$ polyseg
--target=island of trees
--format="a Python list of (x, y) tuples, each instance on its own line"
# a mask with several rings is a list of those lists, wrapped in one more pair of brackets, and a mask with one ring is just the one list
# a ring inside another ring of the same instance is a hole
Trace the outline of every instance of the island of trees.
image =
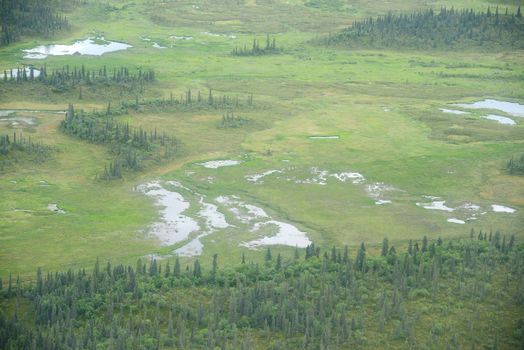
[(31, 136), (27, 136), (21, 133), (14, 132), (11, 134), (0, 135), (0, 173), (7, 167), (25, 160), (32, 162), (39, 163), (45, 161), (50, 155), (52, 148), (41, 143), (32, 141)]
[(254, 38), (251, 47), (249, 47), (246, 45), (242, 48), (237, 47), (232, 50), (231, 54), (235, 56), (260, 56), (265, 55), (276, 54), (280, 53), (281, 49), (277, 47), (275, 38), (270, 39), (270, 35), (266, 35), (266, 41), (265, 46), (260, 47), (260, 41)]
[(497, 8), (489, 8), (484, 12), (478, 12), (468, 9), (461, 10), (444, 8), (437, 12), (431, 9), (407, 14), (390, 14), (355, 22), (351, 27), (322, 40), (329, 45), (336, 45), (353, 48), (376, 48), (447, 49), (493, 49), (524, 49), (524, 20), (522, 16), (520, 6), (515, 13), (509, 13), (507, 9), (503, 11)]
[(516, 175), (524, 175), (524, 153), (522, 153), (512, 157), (507, 163), (506, 168), (509, 173), (509, 174)]
[(122, 177), (122, 170), (137, 171), (142, 169), (144, 162), (158, 161), (171, 158), (177, 151), (178, 143), (175, 137), (160, 133), (156, 129), (148, 131), (141, 128), (135, 128), (126, 123), (120, 123), (113, 118), (127, 111), (123, 107), (113, 110), (110, 103), (105, 111), (94, 111), (88, 114), (82, 110), (78, 111), (70, 103), (64, 119), (60, 125), (60, 129), (67, 134), (92, 143), (103, 144), (107, 146), (109, 152), (114, 160), (104, 166), (104, 171), (98, 178), (105, 180), (109, 180)]

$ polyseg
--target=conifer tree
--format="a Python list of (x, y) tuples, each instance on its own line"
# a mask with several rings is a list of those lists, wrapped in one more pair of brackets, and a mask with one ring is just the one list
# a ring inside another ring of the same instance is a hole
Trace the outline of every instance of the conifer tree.
[(386, 238), (384, 238), (382, 245), (381, 256), (387, 256), (388, 252), (389, 252), (389, 248), (388, 239)]
[(218, 263), (217, 258), (218, 258), (218, 254), (213, 254), (212, 271), (212, 273), (213, 279), (216, 275), (218, 267)]
[(174, 270), (173, 272), (175, 277), (180, 277), (181, 273), (181, 268), (179, 258), (179, 257), (177, 254), (175, 261)]
[(266, 249), (265, 260), (267, 262), (268, 262), (272, 260), (272, 256), (271, 249), (269, 247)]
[(193, 272), (193, 276), (197, 278), (198, 278), (202, 277), (202, 273), (200, 264), (197, 258), (194, 263)]
[(365, 270), (365, 252), (366, 250), (363, 242), (362, 242), (358, 251), (355, 263), (357, 270), (364, 272)]

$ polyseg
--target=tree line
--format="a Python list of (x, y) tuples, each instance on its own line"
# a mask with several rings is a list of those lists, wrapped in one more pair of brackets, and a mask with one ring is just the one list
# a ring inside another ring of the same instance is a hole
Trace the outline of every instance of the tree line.
[(67, 30), (71, 27), (66, 17), (59, 13), (59, 4), (63, 1), (49, 0), (0, 0), (0, 46), (8, 45), (20, 39), (21, 36), (28, 35), (38, 35), (51, 36), (56, 32), (62, 30)]
[(34, 142), (31, 136), (27, 137), (23, 134), (14, 132), (13, 134), (8, 134), (0, 135), (0, 171), (3, 171), (6, 167), (21, 161), (23, 160), (27, 160), (38, 163), (45, 161), (50, 155), (51, 151), (51, 147), (50, 147), (38, 142)]
[(266, 37), (266, 41), (265, 46), (261, 47), (260, 45), (260, 41), (254, 38), (251, 48), (244, 44), (244, 47), (236, 47), (230, 52), (234, 56), (257, 56), (273, 54), (277, 54), (281, 52), (281, 49), (276, 46), (276, 40), (274, 37), (270, 40), (269, 33)]
[(245, 99), (241, 99), (237, 96), (221, 95), (217, 96), (211, 88), (206, 92), (195, 91), (189, 88), (184, 93), (178, 96), (172, 93), (168, 98), (152, 99), (140, 99), (136, 97), (135, 101), (122, 102), (123, 108), (132, 108), (136, 110), (151, 109), (156, 110), (175, 109), (184, 111), (198, 109), (196, 110), (207, 109), (231, 109), (254, 106), (254, 98), (252, 93), (248, 94)]
[(138, 68), (134, 72), (127, 67), (114, 68), (110, 71), (105, 65), (101, 68), (97, 69), (93, 68), (92, 69), (86, 68), (83, 64), (79, 67), (66, 65), (60, 69), (56, 69), (49, 72), (45, 64), (37, 70), (34, 66), (24, 67), (19, 67), (12, 71), (4, 70), (2, 82), (6, 83), (39, 82), (52, 86), (56, 91), (65, 91), (80, 85), (89, 85), (96, 84), (115, 85), (142, 84), (155, 81), (155, 73), (153, 69), (144, 69)]
[(360, 48), (379, 48), (450, 49), (484, 48), (511, 49), (524, 49), (524, 41), (520, 38), (524, 37), (524, 22), (520, 8), (514, 13), (509, 13), (507, 7), (503, 12), (497, 8), (488, 8), (486, 12), (476, 12), (471, 9), (458, 10), (453, 8), (449, 9), (444, 7), (437, 12), (431, 9), (416, 12), (409, 14), (390, 14), (355, 22), (352, 26), (322, 40), (326, 44)]
[(136, 266), (101, 264), (98, 260), (92, 270), (65, 271), (45, 274), (38, 268), (35, 281), (24, 284), (10, 274), (4, 285), (0, 279), (0, 301), (4, 306), (0, 312), (0, 349), (207, 349), (319, 349), (397, 347), (422, 348), (520, 348), (524, 343), (524, 318), (517, 311), (524, 303), (524, 246), (516, 244), (514, 235), (508, 238), (499, 232), (489, 234), (472, 230), (470, 238), (445, 242), (441, 239), (434, 240), (410, 241), (407, 249), (398, 252), (385, 238), (379, 254), (370, 254), (363, 243), (354, 254), (347, 246), (324, 251), (312, 244), (304, 252), (296, 248), (292, 257), (276, 256), (268, 247), (263, 262), (248, 262), (243, 254), (240, 265), (220, 267), (217, 253), (206, 270), (197, 259), (184, 265), (178, 257), (163, 260), (138, 261)]
[(64, 119), (60, 124), (60, 128), (65, 134), (79, 138), (88, 142), (107, 145), (114, 160), (104, 166), (104, 171), (98, 178), (108, 180), (122, 177), (122, 170), (138, 171), (143, 168), (144, 162), (171, 158), (177, 152), (178, 142), (175, 137), (160, 133), (156, 129), (148, 131), (140, 127), (136, 128), (131, 126), (127, 123), (120, 123), (113, 117), (128, 112), (123, 106), (114, 110), (109, 102), (106, 111), (94, 111), (88, 114), (82, 110), (76, 110), (70, 103)]

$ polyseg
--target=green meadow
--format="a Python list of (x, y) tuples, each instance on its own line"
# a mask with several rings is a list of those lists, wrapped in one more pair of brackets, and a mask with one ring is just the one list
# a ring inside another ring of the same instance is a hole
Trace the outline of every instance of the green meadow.
[[(460, 108), (449, 105), (491, 99), (524, 104), (524, 51), (494, 51), (475, 49), (452, 52), (439, 50), (364, 50), (320, 45), (315, 41), (369, 16), (443, 6), (481, 10), (497, 6), (514, 12), (520, 1), (392, 1), (387, 3), (366, 1), (281, 0), (273, 1), (186, 1), (167, 2), (137, 1), (89, 1), (66, 12), (72, 28), (51, 38), (30, 37), (0, 49), (0, 71), (30, 64), (50, 70), (84, 65), (90, 69), (129, 67), (155, 70), (156, 82), (146, 84), (142, 93), (97, 85), (83, 87), (81, 100), (78, 87), (56, 92), (52, 86), (27, 82), (16, 84), (0, 83), (0, 110), (17, 110), (16, 117), (33, 117), (36, 125), (0, 123), (0, 134), (19, 132), (52, 147), (50, 158), (38, 164), (21, 159), (0, 169), (0, 277), (12, 273), (31, 280), (37, 266), (47, 270), (88, 267), (97, 259), (134, 264), (137, 258), (153, 254), (167, 257), (202, 232), (193, 232), (187, 240), (165, 246), (151, 233), (151, 226), (162, 218), (154, 199), (135, 189), (151, 181), (177, 181), (187, 188), (178, 192), (191, 204), (186, 214), (195, 217), (202, 228), (204, 221), (198, 215), (200, 194), (210, 204), (219, 196), (238, 196), (242, 201), (262, 208), (271, 218), (294, 225), (316, 244), (327, 249), (334, 245), (356, 247), (363, 241), (375, 250), (385, 237), (399, 247), (412, 240), (468, 237), (471, 229), (524, 237), (524, 177), (507, 173), (505, 166), (512, 156), (524, 151), (524, 119), (500, 111)], [(158, 129), (176, 137), (180, 145), (175, 158), (149, 165), (138, 172), (125, 172), (123, 178), (107, 182), (96, 179), (111, 159), (106, 147), (63, 134), (58, 127), (64, 116), (50, 111), (66, 110), (69, 103), (84, 111), (101, 110), (125, 101), (161, 99), (184, 95), (188, 89), (207, 98), (209, 88), (216, 95), (236, 96), (243, 101), (253, 94), (253, 105), (230, 108), (143, 107), (115, 117), (120, 122), (150, 130)], [(200, 259), (206, 267), (217, 252), (222, 264), (240, 261), (242, 254), (262, 260), (266, 248), (248, 249), (239, 244), (268, 235), (272, 232), (253, 232), (222, 204), (217, 207), (234, 225), (201, 238), (204, 247)], [(49, 56), (42, 60), (23, 58), (23, 50), (50, 43), (68, 44), (95, 35), (134, 46), (129, 49), (97, 56)], [(279, 54), (241, 57), (230, 54), (237, 47), (251, 46), (254, 38), (265, 44), (266, 34), (275, 39)], [(224, 114), (231, 111), (249, 122), (236, 128), (219, 127)], [(239, 160), (239, 165), (210, 169), (199, 164), (214, 160)], [(455, 212), (422, 208), (433, 200), (424, 196), (438, 197)], [(490, 113), (515, 119), (516, 125), (505, 125), (481, 118)], [(332, 174), (359, 173), (366, 179), (362, 182), (340, 181)], [(253, 184), (245, 176), (278, 170)], [(271, 248), (291, 256), (295, 246), (277, 246)], [(515, 212), (493, 212), (493, 204), (511, 207)], [(457, 109), (470, 113), (462, 115), (444, 113), (439, 108)], [(66, 214), (57, 214), (46, 207), (55, 202)], [(466, 207), (469, 203), (480, 207), (473, 215)], [(388, 189), (373, 195), (373, 185)], [(318, 172), (325, 171), (326, 179), (318, 183)], [(195, 257), (181, 257), (184, 264), (192, 263)], [(375, 204), (380, 198), (392, 203)], [(153, 42), (166, 47), (154, 49)], [(447, 222), (454, 218), (464, 223)], [(310, 136), (333, 136), (314, 139)]]

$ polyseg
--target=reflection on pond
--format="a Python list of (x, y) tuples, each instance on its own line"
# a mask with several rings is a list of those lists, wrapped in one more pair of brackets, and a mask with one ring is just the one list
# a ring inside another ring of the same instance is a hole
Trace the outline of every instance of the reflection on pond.
[(105, 40), (102, 36), (101, 38), (90, 38), (78, 41), (70, 45), (55, 44), (38, 46), (32, 49), (26, 50), (22, 50), (26, 53), (23, 58), (44, 59), (49, 55), (61, 56), (66, 55), (92, 55), (99, 56), (109, 52), (113, 52), (127, 49), (133, 46), (124, 43), (109, 41)]

